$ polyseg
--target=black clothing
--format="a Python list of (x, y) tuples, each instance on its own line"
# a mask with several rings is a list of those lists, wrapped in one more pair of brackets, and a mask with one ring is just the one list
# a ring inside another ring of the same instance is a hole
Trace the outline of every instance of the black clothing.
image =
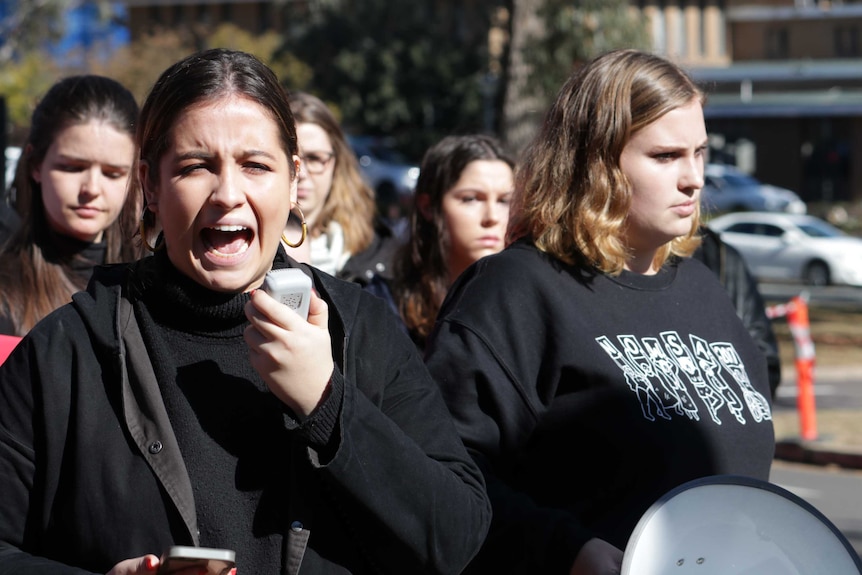
[(517, 242), (498, 254), (482, 258), (461, 275), (449, 291), (426, 349), (426, 363), (440, 386), (463, 440), (484, 471), (494, 514), (489, 538), (472, 567), (479, 573), (568, 573), (584, 542), (597, 536), (622, 549), (639, 518), (661, 495), (690, 479), (727, 472), (767, 480), (775, 447), (765, 363), (712, 272), (691, 258), (669, 264), (653, 276), (624, 272), (617, 278), (560, 262), (526, 242)]
[[(257, 513), (232, 518), (253, 535), (242, 546), (282, 544), (280, 560), (285, 573), (432, 573), (456, 573), (468, 562), (483, 540), (491, 516), (481, 476), (459, 441), (442, 400), (410, 340), (401, 335), (382, 302), (354, 286), (302, 265), (329, 308), (334, 369), (329, 398), (301, 425), (286, 407), (278, 413), (269, 393), (248, 372), (235, 344), (230, 308), (246, 297), (211, 293), (207, 302), (180, 286), (175, 299), (193, 294), (184, 305), (152, 306), (171, 286), (150, 293), (146, 278), (158, 258), (146, 258), (136, 263), (98, 268), (88, 289), (34, 327), (0, 369), (0, 547), (0, 572), (74, 573), (107, 571), (120, 560), (162, 551), (172, 544), (197, 545), (233, 534), (216, 532), (224, 518), (211, 508), (220, 492), (230, 489), (249, 496), (251, 503), (241, 502), (237, 493), (228, 493), (228, 506), (242, 511), (256, 505)], [(196, 321), (179, 330), (196, 308), (213, 311), (211, 323)], [(328, 420), (333, 410), (328, 438), (321, 440), (317, 424)], [(214, 492), (202, 496), (200, 477), (213, 472), (204, 488)], [(216, 348), (208, 359), (202, 353), (207, 344)], [(176, 351), (183, 337), (196, 341)], [(239, 572), (248, 560), (238, 555)], [(155, 282), (171, 278), (155, 273)]]
[[(267, 443), (258, 439), (263, 437), (276, 438), (284, 434), (283, 405), (268, 389), (250, 363), (242, 333), (247, 325), (243, 307), (249, 300), (248, 294), (224, 294), (212, 292), (177, 271), (161, 249), (149, 261), (153, 276), (164, 280), (149, 282), (143, 288), (135, 308), (170, 420), (176, 433), (181, 453), (197, 455), (184, 458), (193, 489), (201, 546), (233, 549), (248, 573), (276, 573), (280, 571), (282, 539), (276, 525), (262, 526), (277, 519), (270, 514), (257, 512), (263, 495), (278, 492), (278, 486), (287, 482), (288, 469), (275, 458), (269, 458)], [(320, 425), (320, 413), (328, 414), (326, 440), (333, 431), (343, 390), (340, 386), (337, 397), (329, 396), (328, 402), (336, 405), (336, 409), (315, 411), (316, 423)], [(198, 413), (205, 413), (211, 422), (204, 427), (198, 423)], [(257, 529), (242, 519), (256, 517)], [(214, 389), (214, 383), (225, 379), (230, 382)], [(242, 490), (233, 489), (235, 473)], [(325, 446), (315, 445), (319, 452)]]
[(779, 351), (771, 320), (766, 315), (765, 305), (756, 281), (751, 274), (742, 257), (736, 249), (722, 241), (717, 233), (703, 226), (701, 233), (703, 240), (700, 247), (693, 256), (715, 272), (728, 294), (738, 315), (760, 350), (764, 353), (767, 363), (770, 389), (773, 398), (781, 379), (781, 365)]
[(382, 219), (377, 218), (374, 225), (375, 233), (371, 244), (363, 251), (352, 255), (341, 269), (336, 274), (339, 278), (365, 286), (372, 282), (374, 276), (378, 275), (387, 280), (391, 280), (392, 276), (394, 257), (402, 241), (389, 226), (384, 223)]
[(0, 198), (0, 250), (4, 245), (14, 234), (20, 226), (20, 217), (17, 211), (5, 201)]
[(46, 250), (46, 256), (57, 263), (65, 264), (69, 271), (69, 277), (83, 289), (87, 284), (92, 276), (95, 266), (105, 264), (107, 253), (107, 242), (87, 242), (51, 232), (50, 236), (54, 247), (50, 252)]
[[(107, 255), (107, 245), (105, 241), (99, 242), (86, 242), (67, 236), (59, 234), (49, 229), (47, 233), (47, 240), (41, 245), (42, 253), (46, 260), (54, 264), (63, 266), (66, 277), (71, 281), (73, 286), (79, 286), (82, 291), (91, 278), (95, 266), (105, 263)], [(6, 304), (1, 304), (0, 309), (0, 334), (13, 335), (17, 334), (17, 327), (13, 321), (11, 311)], [(9, 257), (0, 245), (0, 258)], [(16, 265), (12, 272), (17, 274), (20, 266)], [(11, 262), (6, 262), (5, 268), (9, 268)]]

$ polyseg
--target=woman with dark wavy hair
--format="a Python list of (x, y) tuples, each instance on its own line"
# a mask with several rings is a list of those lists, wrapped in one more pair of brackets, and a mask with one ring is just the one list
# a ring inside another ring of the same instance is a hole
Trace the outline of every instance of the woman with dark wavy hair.
[(483, 135), (447, 136), (429, 149), (424, 155), (414, 196), (414, 206), (410, 218), (410, 237), (400, 251), (396, 260), (392, 292), (396, 306), (414, 342), (421, 348), (432, 328), (440, 306), (452, 282), (470, 265), (482, 257), (503, 250), (513, 184), (514, 163), (494, 137)]
[(134, 136), (138, 107), (131, 92), (114, 80), (96, 75), (68, 77), (56, 83), (45, 95), (34, 110), (29, 135), (18, 163), (14, 186), (16, 211), (20, 217), (20, 226), (0, 253), (0, 334), (22, 336), (47, 314), (71, 300), (72, 294), (85, 288), (95, 265), (133, 260), (140, 253), (131, 239), (139, 213), (139, 195), (128, 191), (134, 155)]
[(463, 440), (483, 470), (493, 509), (492, 527), (482, 551), (472, 565), (473, 573), (619, 574), (623, 550), (638, 520), (659, 497), (688, 480), (715, 474), (738, 474), (768, 481), (774, 441), (766, 364), (713, 272), (690, 256), (698, 244), (699, 208), (707, 140), (703, 111), (705, 96), (681, 68), (660, 57), (631, 49), (604, 54), (576, 71), (563, 86), (520, 165), (509, 228), (512, 243), (502, 252), (482, 259), (461, 275), (449, 292), (426, 348), (426, 362), (442, 390)]

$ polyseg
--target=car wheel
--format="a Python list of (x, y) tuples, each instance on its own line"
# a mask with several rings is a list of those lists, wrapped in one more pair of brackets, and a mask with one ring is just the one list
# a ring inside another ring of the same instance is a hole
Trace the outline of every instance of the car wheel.
[(812, 286), (827, 286), (830, 282), (830, 272), (828, 267), (824, 262), (816, 261), (808, 264), (804, 273), (804, 279), (806, 284)]

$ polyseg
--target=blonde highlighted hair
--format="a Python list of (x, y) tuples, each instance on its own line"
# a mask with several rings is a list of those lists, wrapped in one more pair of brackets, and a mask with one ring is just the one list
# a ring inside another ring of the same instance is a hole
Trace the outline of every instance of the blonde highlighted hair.
[(369, 246), (374, 238), (374, 222), (376, 207), (374, 192), (363, 180), (357, 160), (337, 120), (324, 102), (311, 94), (300, 92), (295, 92), (290, 95), (290, 106), (297, 124), (304, 123), (315, 124), (324, 130), (332, 143), (335, 163), (331, 188), (320, 214), (309, 230), (311, 236), (316, 237), (325, 231), (332, 221), (336, 221), (343, 229), (346, 251), (353, 255), (361, 252)]
[[(705, 104), (705, 95), (682, 69), (663, 58), (635, 50), (616, 50), (598, 57), (574, 73), (563, 86), (547, 114), (539, 132), (527, 150), (516, 180), (516, 189), (508, 229), (509, 242), (524, 237), (531, 238), (538, 248), (570, 264), (589, 265), (609, 274), (619, 274), (630, 255), (624, 241), (624, 230), (631, 201), (631, 187), (620, 166), (620, 158), (624, 147), (634, 134), (672, 110), (688, 105), (694, 100)], [(671, 256), (690, 256), (699, 244), (700, 213), (698, 209), (688, 234), (674, 239), (657, 252), (654, 263), (658, 268)]]

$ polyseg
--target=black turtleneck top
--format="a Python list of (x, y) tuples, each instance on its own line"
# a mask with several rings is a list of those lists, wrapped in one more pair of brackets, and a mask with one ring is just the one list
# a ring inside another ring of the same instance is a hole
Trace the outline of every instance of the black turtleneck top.
[(67, 236), (59, 234), (52, 230), (48, 232), (51, 242), (50, 250), (44, 254), (49, 260), (64, 264), (67, 268), (72, 281), (83, 289), (89, 281), (95, 266), (106, 263), (107, 245), (105, 241), (97, 242), (86, 242)]
[(331, 442), (337, 441), (335, 431), (344, 389), (332, 389), (320, 407), (298, 427), (284, 424), (294, 418), (286, 406), (273, 395), (251, 365), (242, 332), (249, 325), (242, 309), (249, 300), (248, 293), (221, 293), (208, 290), (176, 270), (163, 251), (146, 260), (141, 298), (135, 308), (160, 386), (160, 389), (193, 486), (201, 546), (234, 549), (245, 573), (281, 573), (282, 539), (289, 526), (279, 524), (289, 499), (291, 442), (299, 441), (325, 452)]

